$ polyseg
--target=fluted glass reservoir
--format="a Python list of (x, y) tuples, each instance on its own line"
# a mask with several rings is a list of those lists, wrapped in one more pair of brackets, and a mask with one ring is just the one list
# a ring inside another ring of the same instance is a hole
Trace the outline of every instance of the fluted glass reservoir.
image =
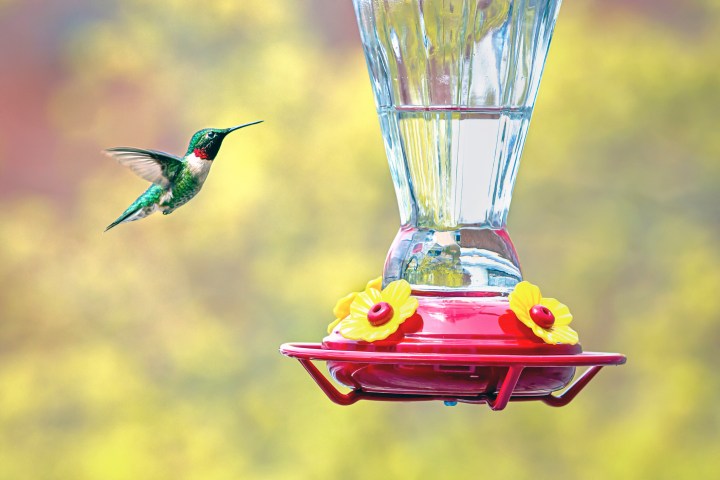
[(402, 226), (389, 253), (384, 272), (385, 283), (404, 277), (418, 290), (509, 292), (521, 279), (519, 264), (505, 227), (518, 166), (558, 10), (561, 0), (353, 0), (399, 206)]

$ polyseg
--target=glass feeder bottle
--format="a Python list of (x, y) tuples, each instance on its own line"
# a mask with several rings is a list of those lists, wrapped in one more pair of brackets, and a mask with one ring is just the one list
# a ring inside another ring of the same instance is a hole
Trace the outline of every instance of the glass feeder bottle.
[(550, 42), (561, 0), (353, 0), (400, 213), (401, 227), (389, 251), (383, 274), (384, 283), (405, 278), (415, 290), (447, 294), (505, 294), (523, 279), (515, 250), (505, 228), (517, 171)]

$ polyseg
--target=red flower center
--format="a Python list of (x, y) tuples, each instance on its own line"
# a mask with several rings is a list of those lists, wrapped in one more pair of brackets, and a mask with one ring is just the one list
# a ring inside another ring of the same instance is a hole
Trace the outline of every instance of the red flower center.
[(392, 306), (386, 302), (379, 302), (372, 307), (369, 311), (367, 317), (371, 325), (376, 326), (380, 326), (385, 324), (389, 322), (393, 317), (394, 312)]
[(529, 312), (531, 318), (536, 324), (542, 328), (546, 329), (551, 327), (555, 323), (555, 318), (552, 312), (546, 307), (539, 304), (532, 307)]

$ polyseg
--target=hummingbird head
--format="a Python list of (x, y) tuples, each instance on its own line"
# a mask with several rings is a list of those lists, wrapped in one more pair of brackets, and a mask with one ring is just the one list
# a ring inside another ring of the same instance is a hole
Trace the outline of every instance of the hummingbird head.
[(217, 154), (225, 137), (230, 133), (234, 131), (248, 126), (257, 124), (263, 121), (256, 121), (249, 123), (240, 125), (224, 129), (209, 128), (200, 130), (194, 134), (190, 141), (186, 155), (194, 154), (198, 158), (209, 160), (213, 160)]

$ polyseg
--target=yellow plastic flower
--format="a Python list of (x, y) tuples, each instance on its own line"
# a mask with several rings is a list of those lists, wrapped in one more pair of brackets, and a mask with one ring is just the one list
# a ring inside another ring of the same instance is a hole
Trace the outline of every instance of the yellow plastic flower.
[(515, 289), (509, 296), (510, 307), (520, 321), (532, 330), (535, 335), (542, 339), (545, 343), (554, 344), (568, 344), (575, 345), (578, 341), (578, 333), (569, 327), (573, 317), (568, 307), (554, 298), (543, 298), (539, 287), (526, 281), (522, 281), (516, 285)]
[[(333, 308), (333, 312), (335, 319), (328, 327), (327, 331), (329, 335), (339, 323), (342, 320), (350, 315), (350, 306), (360, 292), (351, 292), (337, 301), (335, 307)], [(382, 282), (382, 277), (378, 277), (368, 282), (365, 288), (366, 291), (370, 289), (381, 290)]]
[(416, 312), (418, 305), (417, 299), (411, 296), (411, 286), (406, 280), (398, 280), (390, 283), (384, 290), (380, 291), (370, 287), (364, 292), (357, 295), (350, 308), (350, 315), (339, 323), (339, 333), (346, 338), (353, 340), (361, 340), (372, 342), (385, 339), (397, 331), (401, 324)]

